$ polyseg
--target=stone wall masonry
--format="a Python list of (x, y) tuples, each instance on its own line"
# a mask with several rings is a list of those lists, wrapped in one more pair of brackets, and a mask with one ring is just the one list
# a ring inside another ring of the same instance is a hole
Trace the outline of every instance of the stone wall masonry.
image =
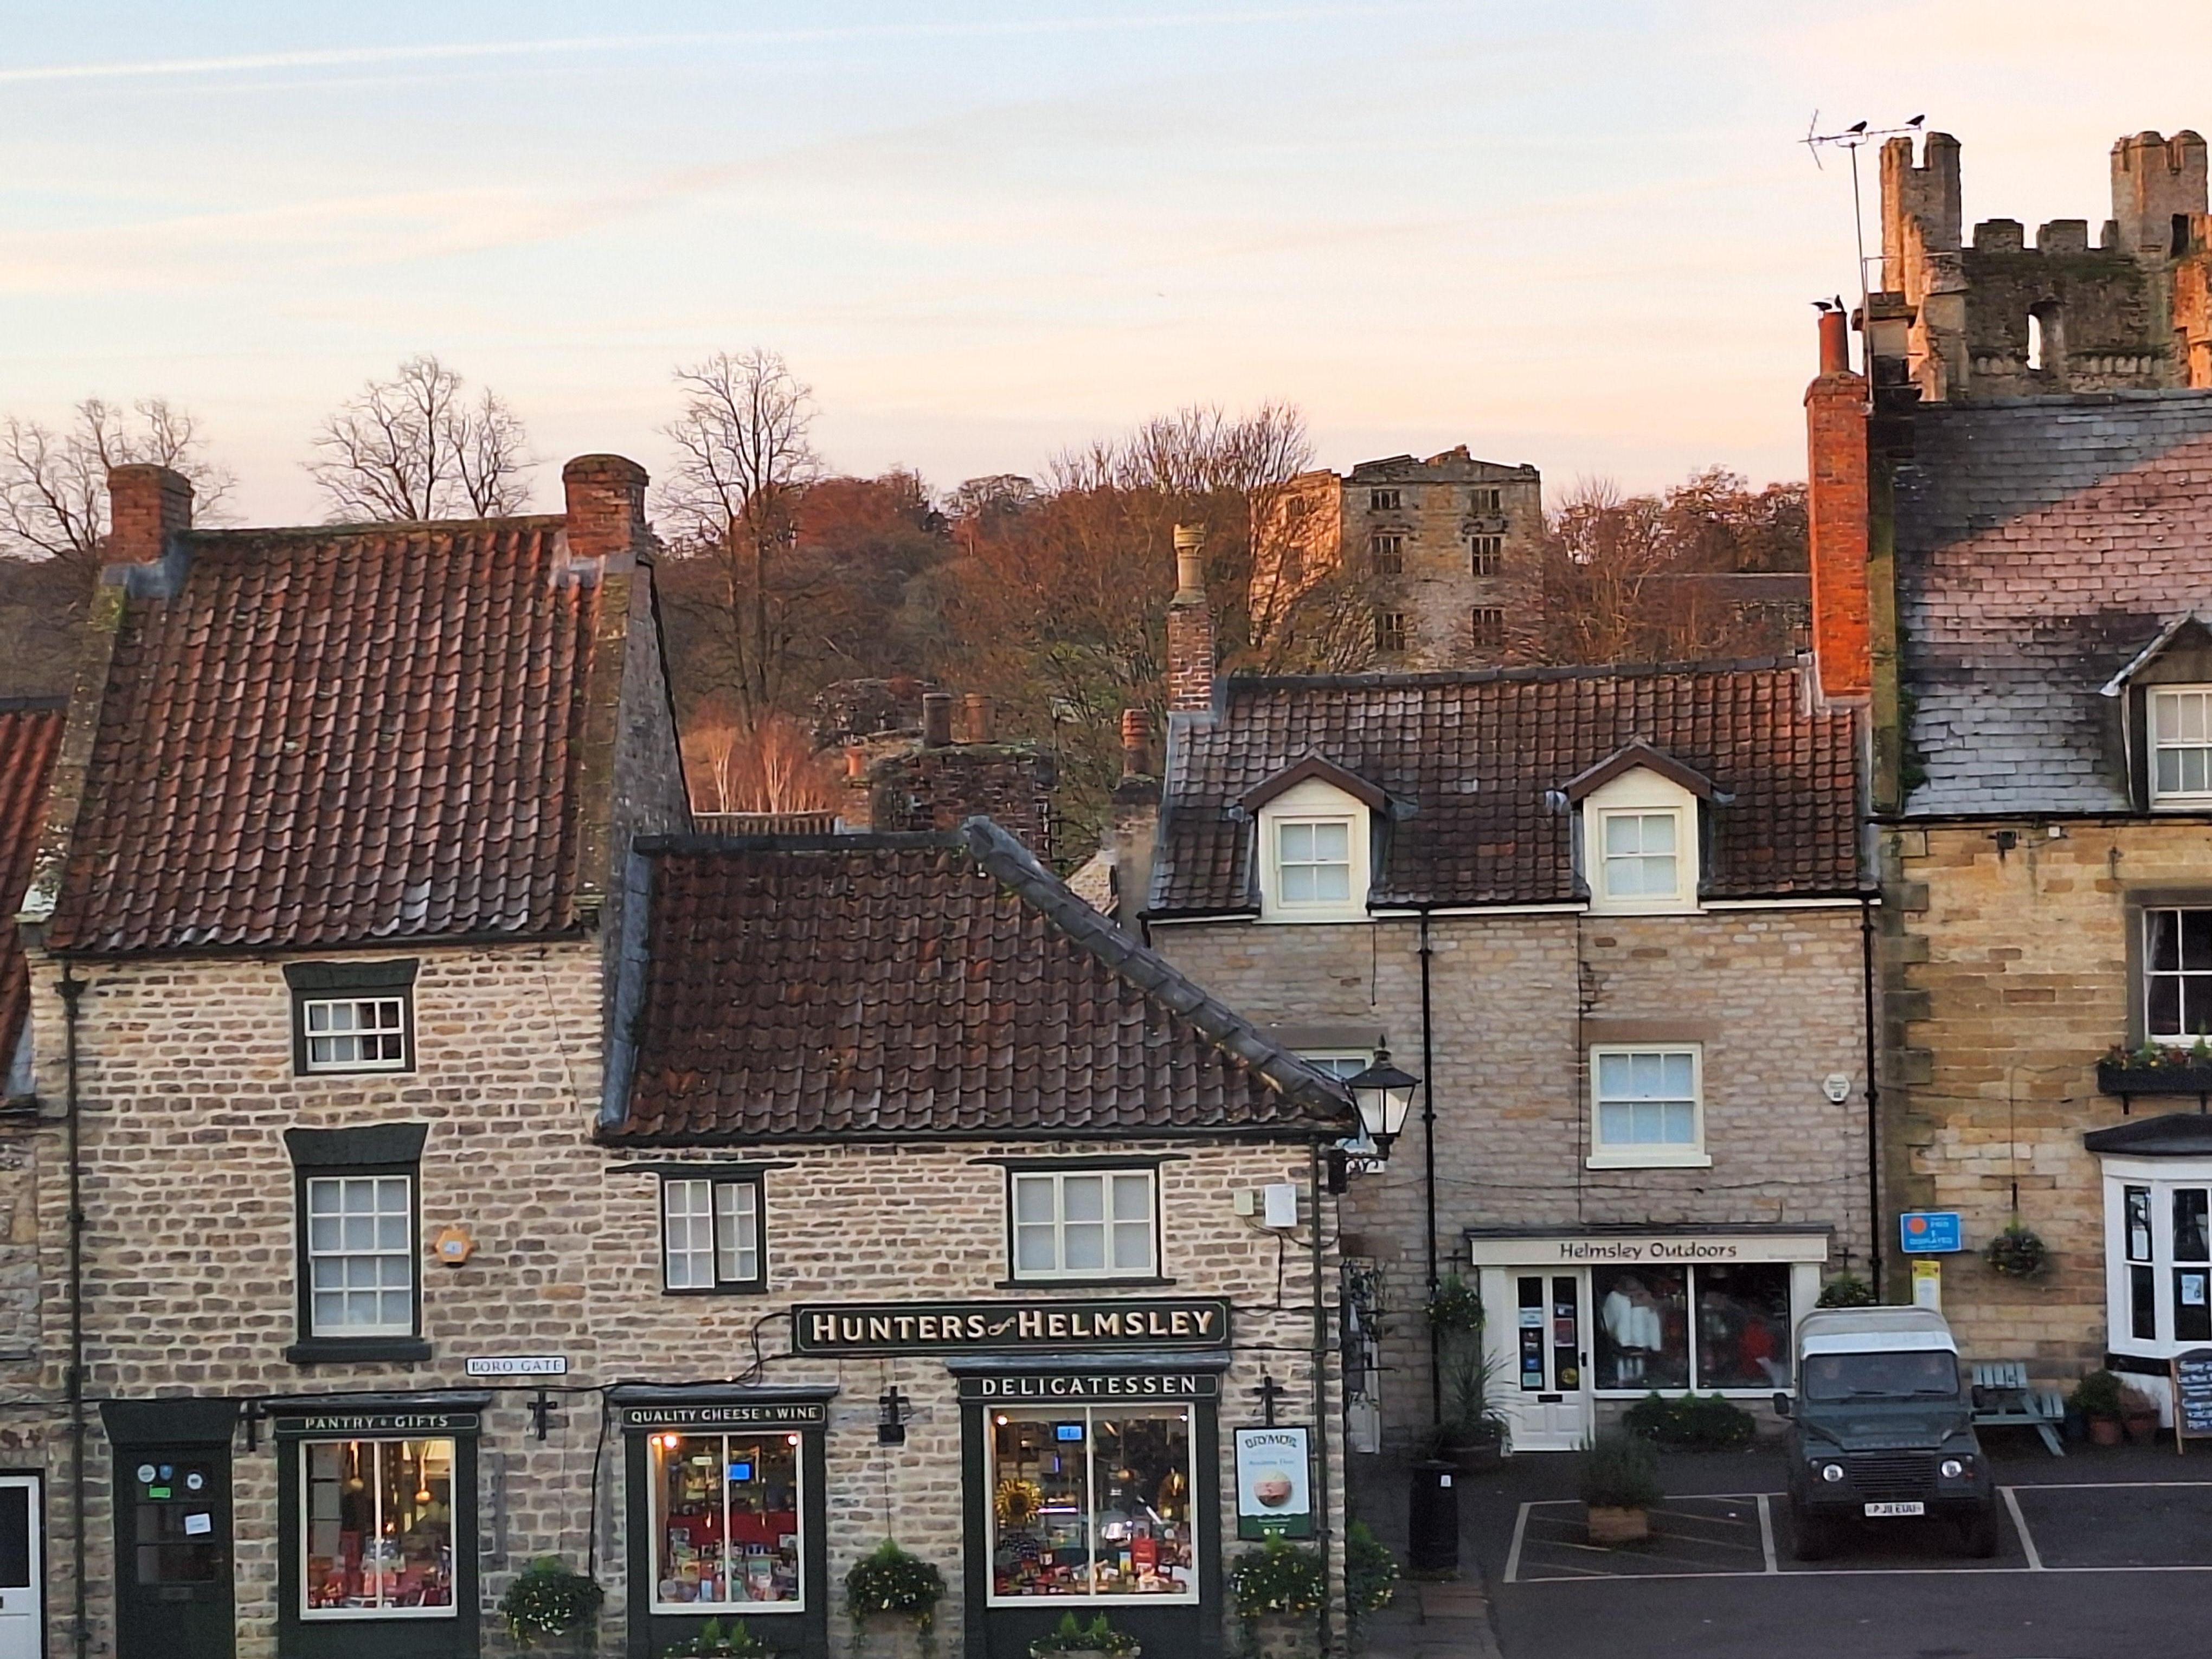
[[(94, 1400), (173, 1395), (252, 1396), (465, 1387), (468, 1355), (564, 1353), (571, 1365), (547, 1439), (531, 1437), (524, 1388), (502, 1388), (483, 1424), (478, 1496), (484, 1607), (537, 1555), (596, 1561), (609, 1593), (599, 1651), (622, 1650), (627, 1567), (623, 1436), (601, 1431), (599, 1389), (621, 1381), (835, 1382), (828, 1445), (831, 1595), (851, 1561), (888, 1532), (944, 1568), (953, 1593), (942, 1620), (944, 1652), (960, 1651), (961, 1425), (950, 1373), (931, 1357), (840, 1361), (791, 1358), (788, 1309), (794, 1302), (993, 1297), (1006, 1277), (1004, 1173), (988, 1157), (1100, 1150), (1093, 1146), (848, 1146), (744, 1153), (767, 1158), (767, 1294), (669, 1297), (661, 1290), (659, 1181), (589, 1140), (599, 1091), (598, 947), (578, 944), (413, 951), (417, 1070), (404, 1074), (301, 1079), (292, 1073), (289, 995), (277, 957), (90, 963), (81, 1034), (88, 1391)], [(283, 1129), (427, 1121), (420, 1194), (426, 1364), (292, 1364), (282, 1351), (297, 1337), (293, 1175)], [(1314, 1420), (1311, 1216), (1287, 1244), (1232, 1212), (1236, 1191), (1308, 1177), (1304, 1147), (1210, 1142), (1117, 1147), (1161, 1158), (1164, 1294), (1228, 1296), (1236, 1305), (1236, 1360), (1223, 1382), (1221, 1426), (1254, 1419), (1262, 1370), (1285, 1385), (1285, 1420)], [(70, 1604), (68, 1458), (59, 1410), (67, 1354), (66, 1201), (60, 1122), (52, 1115), (34, 1133), (45, 1304), (36, 1370), (9, 1379), (0, 1449), (48, 1460), (52, 1615), (65, 1630)], [(235, 1577), (240, 1659), (272, 1659), (278, 1565), (277, 1451), (264, 1430), (255, 1449), (234, 1443)], [(87, 1452), (94, 1655), (112, 1653), (110, 1462), (94, 1406)], [(907, 1445), (876, 1447), (877, 1395), (895, 1381), (915, 1401)], [(466, 1226), (477, 1247), (465, 1267), (440, 1266), (426, 1241), (449, 1222)], [(53, 1115), (65, 1096), (57, 1042), (43, 1055), (39, 1093)], [(57, 965), (38, 958), (34, 995), (52, 1007)], [(1224, 1534), (1233, 1539), (1233, 1482), (1224, 1432)], [(486, 1651), (507, 1650), (495, 1619), (485, 1620)], [(1334, 1442), (1340, 1408), (1332, 1376), (1325, 1420)], [(1328, 1254), (1322, 1283), (1333, 1301), (1337, 1258)]]
[[(2059, 1384), (2101, 1363), (2106, 1336), (2102, 1186), (2097, 1158), (2081, 1146), (2083, 1133), (2124, 1121), (2121, 1102), (2098, 1094), (2094, 1065), (2114, 1042), (2130, 1042), (2128, 900), (2130, 890), (2212, 886), (2212, 837), (2203, 823), (2080, 820), (2054, 826), (2020, 820), (1891, 831), (1884, 842), (1896, 933), (1888, 947), (1888, 1034), (1899, 1077), (1887, 1090), (1888, 1207), (1960, 1210), (1969, 1252), (1943, 1261), (1944, 1308), (1966, 1350), (1978, 1357), (2027, 1358), (2039, 1379)], [(2049, 1266), (2032, 1282), (1997, 1276), (1973, 1252), (2010, 1222), (2016, 1181), (2020, 1216), (2050, 1247)], [(2138, 1101), (2137, 1115), (2191, 1108), (2191, 1102)]]
[[(1166, 956), (1252, 1019), (1288, 1027), (1338, 1024), (1384, 1029), (1395, 1060), (1432, 1082), (1437, 1117), (1437, 1248), (1443, 1272), (1464, 1265), (1466, 1227), (1765, 1223), (1835, 1230), (1830, 1273), (1848, 1264), (1864, 1273), (1870, 1243), (1860, 912), (1852, 908), (1714, 911), (1694, 916), (1605, 917), (1551, 914), (1437, 917), (1432, 923), (1432, 1057), (1423, 1058), (1418, 923), (1392, 920), (1353, 926), (1286, 926), (1237, 922), (1158, 927), (1154, 940)], [(1709, 1170), (1589, 1170), (1586, 1045), (1626, 1037), (1703, 1042)], [(1429, 1422), (1422, 1135), (1418, 1098), (1413, 1120), (1383, 1171), (1358, 1179), (1344, 1203), (1346, 1252), (1381, 1264), (1391, 1310), (1383, 1350), (1385, 1433), (1404, 1441)], [(1822, 1080), (1838, 1072), (1852, 1080), (1844, 1103), (1826, 1100)]]

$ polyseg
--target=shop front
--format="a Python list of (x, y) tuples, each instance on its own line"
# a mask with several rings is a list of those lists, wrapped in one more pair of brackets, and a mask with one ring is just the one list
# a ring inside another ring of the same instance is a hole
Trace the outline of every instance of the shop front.
[(829, 1651), (825, 1432), (834, 1386), (623, 1388), (614, 1389), (611, 1402), (624, 1439), (629, 1585), (627, 1652), (645, 1659), (699, 1633), (709, 1620), (738, 1621), (780, 1652), (819, 1659)]
[(1792, 1343), (1796, 1321), (1816, 1304), (1831, 1237), (1828, 1231), (1735, 1228), (1516, 1231), (1470, 1230), (1465, 1237), (1486, 1314), (1486, 1349), (1516, 1451), (1576, 1450), (1601, 1424), (1651, 1392), (1718, 1394), (1751, 1403), (1793, 1389)]
[(2106, 1365), (2161, 1405), (2162, 1416), (2171, 1423), (2171, 1366), (2178, 1354), (2212, 1346), (2212, 1120), (2195, 1112), (2124, 1123), (2084, 1135), (2086, 1148), (2099, 1157), (2103, 1190), (2106, 1273)]

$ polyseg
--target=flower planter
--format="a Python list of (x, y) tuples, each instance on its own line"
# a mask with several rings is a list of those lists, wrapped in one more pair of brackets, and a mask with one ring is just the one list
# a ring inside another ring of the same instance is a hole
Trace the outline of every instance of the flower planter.
[(2088, 1420), (2089, 1435), (2092, 1443), (2104, 1447), (2117, 1446), (2122, 1443), (2123, 1431), (2119, 1419), (2094, 1415)]
[(2134, 1443), (2142, 1444), (2150, 1443), (2157, 1438), (2160, 1429), (2159, 1419), (2155, 1413), (2129, 1413), (2123, 1419), (2127, 1438)]
[(873, 1613), (861, 1617), (856, 1647), (868, 1659), (921, 1659), (923, 1646), (921, 1633), (912, 1614)]
[(1030, 1650), (1031, 1659), (1141, 1659), (1141, 1647), (1127, 1649), (1119, 1655), (1112, 1654), (1103, 1649), (1051, 1650), (1034, 1646)]
[(2124, 1098), (2138, 1095), (2153, 1096), (2212, 1097), (2212, 1065), (2147, 1066), (2118, 1063), (2109, 1060), (2098, 1061), (2097, 1074), (2099, 1091)]
[(1643, 1541), (1650, 1537), (1649, 1513), (1645, 1509), (1592, 1505), (1587, 1506), (1588, 1538), (1590, 1544), (1607, 1547)]
[(1319, 1651), (1315, 1616), (1311, 1615), (1273, 1613), (1262, 1614), (1246, 1626), (1243, 1659), (1310, 1659)]
[(1460, 1474), (1471, 1476), (1493, 1471), (1501, 1465), (1503, 1455), (1502, 1439), (1493, 1438), (1485, 1441), (1443, 1448), (1441, 1455), (1452, 1463)]

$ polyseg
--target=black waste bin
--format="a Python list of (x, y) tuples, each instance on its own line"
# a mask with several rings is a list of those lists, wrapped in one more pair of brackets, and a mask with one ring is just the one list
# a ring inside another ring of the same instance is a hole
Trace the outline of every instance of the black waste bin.
[(1459, 1560), (1459, 1531), (1455, 1467), (1449, 1462), (1432, 1460), (1415, 1463), (1412, 1468), (1408, 1544), (1409, 1565), (1419, 1572), (1455, 1573)]

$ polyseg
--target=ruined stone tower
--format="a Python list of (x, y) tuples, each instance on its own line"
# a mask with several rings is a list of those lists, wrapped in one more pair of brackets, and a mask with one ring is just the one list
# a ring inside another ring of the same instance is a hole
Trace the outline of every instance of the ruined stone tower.
[(1891, 139), (1881, 150), (1882, 289), (1870, 297), (1867, 325), (1877, 373), (1903, 379), (1931, 402), (2134, 389), (2212, 386), (2212, 303), (2208, 303), (2207, 143), (2192, 131), (2166, 137), (2148, 131), (2118, 140), (2111, 151), (2112, 211), (2093, 249), (2085, 219), (2043, 222), (2030, 249), (2021, 221), (2002, 218), (1978, 222), (1971, 242), (1963, 242), (1959, 142), (1948, 134), (1929, 133), (1917, 165), (1911, 138)]

